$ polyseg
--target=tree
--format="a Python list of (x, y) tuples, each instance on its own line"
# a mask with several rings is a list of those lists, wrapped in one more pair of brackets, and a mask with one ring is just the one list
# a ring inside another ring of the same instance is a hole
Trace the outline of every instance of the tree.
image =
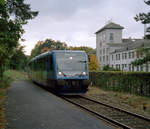
[[(143, 46), (143, 47), (138, 48), (137, 51), (137, 56), (138, 58), (134, 61), (131, 63), (136, 66), (138, 65), (141, 65), (146, 64), (150, 62), (150, 48), (147, 48)], [(134, 17), (137, 22), (139, 22), (139, 21), (143, 24), (150, 24), (150, 12), (146, 12), (148, 13), (140, 13), (135, 16), (137, 17)], [(147, 34), (143, 37), (146, 39), (150, 39), (150, 28), (149, 26), (146, 30)], [(147, 4), (149, 7), (150, 5), (150, 0), (146, 0), (145, 2), (144, 0), (145, 4)]]
[(27, 63), (27, 57), (24, 53), (24, 48), (25, 46), (18, 45), (18, 46), (15, 51), (13, 55), (10, 59), (10, 63), (9, 66), (11, 69), (15, 69), (22, 70), (24, 69)]
[(95, 70), (100, 70), (100, 65), (99, 67), (98, 61), (95, 55), (94, 54), (90, 54), (89, 57), (89, 69), (90, 71)]
[(25, 0), (11, 0), (3, 1), (5, 0), (0, 0), (0, 78), (2, 78), (4, 70), (4, 66), (6, 66), (9, 61), (10, 57), (14, 54), (15, 50), (15, 49), (18, 45), (19, 40), (24, 32), (24, 30), (22, 26), (25, 24), (27, 24), (27, 21), (34, 18), (38, 15), (38, 12), (36, 11), (32, 11), (29, 4), (25, 4), (24, 1)]
[(135, 65), (136, 66), (145, 64), (149, 63), (150, 59), (150, 48), (143, 48), (139, 47), (136, 52), (137, 54), (137, 59), (131, 63), (133, 64), (131, 65)]
[[(137, 22), (139, 21), (143, 24), (150, 24), (150, 12), (146, 12), (148, 13), (141, 13), (137, 14), (134, 18)], [(150, 36), (150, 27), (148, 27), (146, 31), (148, 32), (148, 33), (145, 38)], [(150, 0), (145, 0), (145, 2), (144, 0), (145, 4), (148, 4), (146, 5), (150, 6)]]
[(5, 3), (5, 0), (0, 0), (0, 2), (4, 7)]
[(83, 46), (75, 47), (71, 46), (70, 45), (69, 50), (82, 50), (86, 52), (87, 54), (91, 52), (94, 53), (96, 53), (96, 50), (90, 47)]
[(67, 49), (67, 44), (63, 42), (59, 41), (56, 41), (51, 39), (47, 39), (44, 41), (38, 41), (34, 48), (32, 49), (31, 54), (31, 58), (32, 58), (38, 55), (47, 51), (54, 50), (63, 50)]

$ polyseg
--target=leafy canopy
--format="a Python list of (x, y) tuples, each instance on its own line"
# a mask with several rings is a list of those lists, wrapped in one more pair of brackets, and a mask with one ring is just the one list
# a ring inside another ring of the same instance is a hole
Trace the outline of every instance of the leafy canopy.
[[(141, 65), (146, 64), (150, 62), (150, 47), (148, 48), (147, 48), (143, 46), (143, 47), (138, 48), (137, 51), (137, 56), (138, 58), (134, 61), (131, 63), (136, 66), (138, 65)], [(137, 22), (139, 22), (139, 21), (143, 24), (150, 24), (150, 11), (146, 13), (140, 13), (135, 16), (137, 17), (134, 17)], [(150, 27), (148, 27), (146, 31), (147, 32), (145, 36), (143, 37), (146, 39), (150, 39)], [(146, 5), (150, 6), (150, 0), (146, 0), (144, 1)]]
[(95, 70), (93, 71), (97, 70), (100, 70), (100, 65), (99, 67), (98, 61), (95, 55), (94, 54), (90, 54), (89, 57), (89, 70), (91, 71)]
[[(138, 22), (139, 21), (143, 24), (150, 24), (150, 12), (144, 13), (143, 12), (138, 14), (133, 18)], [(149, 6), (150, 6), (150, 0), (145, 0), (144, 3)], [(148, 27), (146, 31), (148, 32), (148, 36), (150, 32), (150, 27)]]
[(67, 44), (63, 42), (57, 40), (57, 41), (51, 39), (47, 39), (44, 41), (38, 41), (33, 49), (32, 48), (31, 54), (31, 58), (32, 58), (40, 54), (50, 50), (63, 50), (67, 49)]
[(25, 24), (27, 24), (27, 21), (34, 18), (38, 15), (38, 12), (36, 11), (32, 11), (29, 4), (24, 3), (24, 0), (9, 0), (3, 1), (5, 0), (0, 0), (0, 77), (2, 77), (4, 70), (4, 66), (8, 63), (11, 56), (13, 56), (15, 49), (18, 45), (19, 40), (24, 32), (24, 30), (22, 26)]

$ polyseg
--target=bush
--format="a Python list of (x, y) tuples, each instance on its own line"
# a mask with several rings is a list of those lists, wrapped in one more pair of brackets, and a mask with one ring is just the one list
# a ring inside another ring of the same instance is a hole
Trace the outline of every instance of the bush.
[(7, 88), (13, 80), (13, 79), (8, 76), (4, 75), (3, 78), (0, 78), (0, 88)]
[(97, 86), (105, 90), (117, 91), (121, 92), (125, 92), (129, 93), (134, 94), (145, 96), (146, 96), (150, 97), (150, 81), (149, 76), (150, 78), (150, 73), (144, 72), (127, 72), (117, 71), (111, 72), (105, 71), (103, 72), (91, 72), (90, 75), (90, 79), (93, 85)]
[(116, 69), (111, 67), (108, 65), (107, 65), (103, 67), (103, 71), (120, 71), (120, 69)]

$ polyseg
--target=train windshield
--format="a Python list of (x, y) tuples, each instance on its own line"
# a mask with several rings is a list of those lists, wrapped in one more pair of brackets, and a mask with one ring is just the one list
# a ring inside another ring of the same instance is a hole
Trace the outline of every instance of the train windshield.
[(59, 52), (61, 53), (56, 53), (57, 70), (58, 72), (62, 72), (65, 75), (72, 75), (70, 76), (79, 75), (83, 73), (81, 72), (86, 72), (86, 63), (87, 59), (86, 58), (86, 54), (82, 52), (69, 52), (63, 53)]

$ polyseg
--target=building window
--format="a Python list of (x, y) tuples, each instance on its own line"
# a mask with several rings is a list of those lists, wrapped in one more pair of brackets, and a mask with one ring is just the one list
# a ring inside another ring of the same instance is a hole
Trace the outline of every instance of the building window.
[(109, 48), (107, 48), (106, 51), (107, 55), (109, 52)]
[(109, 59), (108, 58), (108, 54), (106, 57), (107, 62)]
[(100, 56), (102, 54), (102, 50), (100, 50)]
[(118, 54), (118, 60), (120, 60), (120, 54)]
[(131, 64), (129, 64), (129, 71), (131, 71)]
[(137, 66), (137, 71), (139, 71), (139, 66)]
[(133, 51), (132, 54), (132, 58), (136, 57), (135, 56)]
[(100, 47), (102, 47), (102, 43), (100, 41)]
[(116, 64), (116, 69), (118, 69), (118, 64)]
[(120, 54), (116, 54), (116, 60), (120, 60)]
[(134, 71), (134, 65), (132, 65), (132, 71)]
[(103, 56), (105, 53), (105, 47), (103, 50)]
[(124, 64), (125, 68), (127, 68), (127, 64)]
[(112, 64), (112, 69), (114, 67)]
[(116, 60), (118, 60), (118, 55), (116, 53)]
[(101, 56), (99, 59), (101, 63)]
[(113, 62), (114, 57), (112, 54), (112, 60)]
[(110, 33), (110, 41), (113, 41), (114, 39), (114, 34), (112, 33)]
[(122, 64), (122, 70), (124, 70), (124, 64)]
[(105, 62), (105, 56), (103, 56), (103, 62)]
[(120, 71), (120, 64), (118, 64), (118, 68)]
[(122, 59), (124, 59), (124, 53), (122, 53)]
[(124, 59), (127, 59), (127, 53), (124, 53)]
[(129, 60), (131, 57), (131, 52), (127, 53), (129, 54)]

